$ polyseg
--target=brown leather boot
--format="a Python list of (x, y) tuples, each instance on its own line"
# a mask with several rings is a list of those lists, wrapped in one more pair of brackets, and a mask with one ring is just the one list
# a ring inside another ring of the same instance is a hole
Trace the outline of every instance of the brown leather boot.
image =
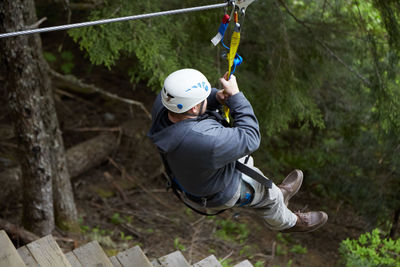
[(314, 231), (321, 227), (326, 223), (328, 219), (328, 215), (325, 212), (321, 211), (314, 211), (305, 213), (295, 212), (298, 218), (295, 226), (292, 227), (288, 229), (287, 229), (280, 231), (284, 233), (299, 232), (309, 232)]
[(299, 190), (303, 181), (303, 174), (301, 170), (297, 170), (292, 171), (282, 182), (278, 187), (280, 188), (283, 194), (284, 200), (285, 205), (288, 206), (289, 201)]

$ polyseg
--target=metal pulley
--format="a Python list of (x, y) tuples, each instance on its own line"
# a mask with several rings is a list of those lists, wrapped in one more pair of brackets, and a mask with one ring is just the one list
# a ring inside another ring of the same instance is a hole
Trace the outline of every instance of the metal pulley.
[(236, 0), (235, 3), (235, 4), (239, 9), (239, 11), (243, 14), (244, 14), (247, 8), (252, 2), (257, 1), (255, 0)]

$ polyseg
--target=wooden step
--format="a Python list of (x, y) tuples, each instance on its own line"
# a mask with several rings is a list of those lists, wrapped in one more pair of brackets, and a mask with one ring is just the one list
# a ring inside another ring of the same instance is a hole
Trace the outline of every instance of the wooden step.
[(23, 261), (13, 244), (4, 230), (0, 230), (0, 267), (24, 267), (26, 266)]
[(72, 251), (78, 261), (83, 267), (90, 266), (109, 267), (113, 267), (112, 263), (111, 262), (97, 241), (93, 241), (89, 243)]
[(72, 266), (73, 267), (83, 267), (82, 265), (78, 259), (72, 251), (71, 251), (67, 253), (66, 252), (66, 257)]
[(217, 259), (214, 255), (211, 255), (206, 258), (192, 265), (192, 267), (222, 267), (222, 265)]
[(243, 261), (233, 266), (236, 267), (253, 267), (253, 266), (248, 260), (244, 260), (246, 261)]
[[(93, 241), (64, 255), (57, 243), (51, 235), (46, 236), (16, 250), (14, 246), (4, 230), (0, 230), (0, 267), (89, 267), (169, 267), (191, 267), (180, 251), (176, 251), (152, 261), (151, 263), (139, 246), (134, 247), (122, 252), (115, 256), (108, 258), (107, 256), (97, 241)], [(222, 267), (222, 265), (213, 254), (206, 258), (192, 265), (192, 267)], [(235, 265), (234, 267), (252, 267), (253, 265), (247, 260), (246, 260)]]
[(174, 252), (169, 254), (158, 259), (162, 267), (190, 267), (189, 263), (186, 260), (183, 255), (180, 251), (176, 251)]
[(49, 235), (44, 237), (26, 245), (26, 247), (37, 264), (42, 267), (55, 267), (53, 266), (62, 267), (72, 267), (71, 265), (65, 256), (56, 242), (51, 235)]
[(119, 261), (118, 260), (116, 256), (113, 256), (109, 258), (114, 267), (123, 267)]
[(23, 260), (27, 267), (40, 267), (36, 260), (35, 260), (30, 252), (26, 246), (24, 246), (17, 249), (17, 250), (19, 254)]
[(135, 246), (135, 247), (129, 249), (125, 251), (119, 253), (116, 257), (116, 258), (121, 265), (121, 266), (126, 267), (130, 266), (135, 267), (152, 267), (152, 265), (148, 259), (139, 246)]
[(162, 267), (162, 266), (158, 259), (153, 259), (151, 262), (152, 266), (155, 267)]

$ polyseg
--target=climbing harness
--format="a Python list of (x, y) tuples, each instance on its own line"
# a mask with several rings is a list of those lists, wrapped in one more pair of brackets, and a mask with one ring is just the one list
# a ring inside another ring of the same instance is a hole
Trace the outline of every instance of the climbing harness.
[[(243, 25), (247, 7), (256, 0), (239, 0), (235, 1), (228, 1), (228, 4), (233, 6), (230, 17), (227, 13), (227, 6), (225, 9), (225, 13), (218, 31), (217, 35), (212, 38), (211, 42), (216, 46), (219, 42), (229, 51), (226, 55), (226, 59), (228, 60), (228, 71), (227, 80), (229, 80), (231, 76), (235, 71), (237, 66), (238, 66), (243, 62), (243, 58), (237, 53), (241, 38), (240, 34), (242, 25)], [(234, 24), (235, 23), (233, 32), (231, 38), (230, 47), (227, 47), (224, 43), (223, 39), (226, 31), (232, 18), (233, 13)], [(229, 109), (225, 104), (224, 106), (224, 111), (225, 119), (230, 123)], [(239, 13), (241, 17), (241, 21), (239, 24)]]
[[(159, 149), (160, 154), (166, 171), (167, 189), (171, 189), (178, 199), (184, 203), (188, 207), (194, 211), (202, 215), (208, 216), (212, 216), (217, 215), (225, 211), (226, 209), (219, 210), (214, 213), (207, 213), (207, 202), (212, 201), (213, 199), (218, 193), (212, 195), (206, 196), (197, 196), (193, 195), (188, 192), (181, 186), (179, 182), (175, 176), (172, 172), (170, 167), (167, 161), (166, 155), (163, 151)], [(263, 175), (262, 173), (247, 165), (250, 155), (245, 158), (244, 164), (237, 160), (235, 163), (235, 168), (240, 172), (244, 174), (263, 185), (268, 189), (272, 188), (272, 181)], [(229, 128), (229, 125), (225, 119), (217, 112), (213, 111), (208, 111), (196, 119), (198, 121), (206, 119), (212, 119), (217, 121), (223, 125)], [(244, 201), (238, 206), (241, 207), (250, 203), (252, 199), (252, 195), (250, 193), (246, 193), (244, 197)], [(184, 201), (188, 199), (192, 202), (197, 203), (196, 207), (186, 201)]]
[[(176, 197), (188, 207), (192, 210), (202, 215), (207, 216), (214, 216), (219, 214), (225, 211), (227, 209), (220, 210), (213, 213), (208, 213), (206, 207), (207, 201), (212, 199), (216, 194), (209, 196), (200, 197), (192, 195), (185, 190), (179, 183), (173, 174), (171, 170), (167, 161), (165, 153), (159, 150), (163, 163), (166, 172), (167, 186), (167, 190), (172, 189), (172, 190)], [(187, 199), (199, 204), (199, 207), (195, 207), (184, 200)]]
[[(175, 176), (173, 174), (168, 164), (166, 157), (164, 153), (160, 151), (161, 157), (166, 170), (167, 186), (167, 190), (171, 189), (178, 199), (184, 203), (188, 207), (194, 211), (202, 215), (209, 216), (215, 216), (227, 210), (225, 209), (220, 210), (213, 213), (207, 213), (207, 202), (213, 199), (218, 193), (208, 196), (198, 197), (200, 196), (195, 196), (186, 191), (179, 183)], [(235, 164), (235, 168), (244, 174), (270, 189), (272, 186), (272, 181), (267, 178), (263, 175), (252, 168), (236, 160)], [(252, 195), (249, 193), (245, 193), (245, 201), (238, 206), (241, 207), (250, 203), (252, 199)], [(197, 203), (199, 207), (195, 207), (187, 202), (185, 198)], [(202, 210), (199, 209), (202, 208)]]

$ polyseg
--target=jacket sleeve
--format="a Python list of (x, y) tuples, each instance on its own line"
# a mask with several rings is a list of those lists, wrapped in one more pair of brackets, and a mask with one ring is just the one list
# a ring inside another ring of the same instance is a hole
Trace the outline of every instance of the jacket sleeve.
[(260, 144), (260, 135), (258, 122), (250, 102), (245, 97), (242, 92), (230, 97), (227, 101), (227, 105), (230, 109), (231, 115), (234, 120), (234, 125), (230, 128), (221, 126), (214, 129), (214, 139), (215, 141), (213, 145), (212, 157), (214, 168), (220, 168), (236, 160), (257, 150)]
[(162, 104), (161, 97), (161, 93), (159, 93), (154, 101), (151, 113), (152, 120), (150, 128), (147, 134), (150, 138), (156, 132), (159, 127), (158, 128), (157, 122), (160, 121), (160, 117), (162, 116), (162, 110), (165, 109), (163, 105)]
[(161, 92), (159, 92), (153, 103), (151, 114), (153, 120), (153, 122), (163, 107), (163, 105), (161, 99)]
[(218, 101), (216, 98), (216, 94), (218, 91), (218, 89), (214, 88), (212, 88), (211, 92), (207, 99), (207, 110), (213, 111), (217, 109), (221, 109), (222, 107), (222, 106)]

